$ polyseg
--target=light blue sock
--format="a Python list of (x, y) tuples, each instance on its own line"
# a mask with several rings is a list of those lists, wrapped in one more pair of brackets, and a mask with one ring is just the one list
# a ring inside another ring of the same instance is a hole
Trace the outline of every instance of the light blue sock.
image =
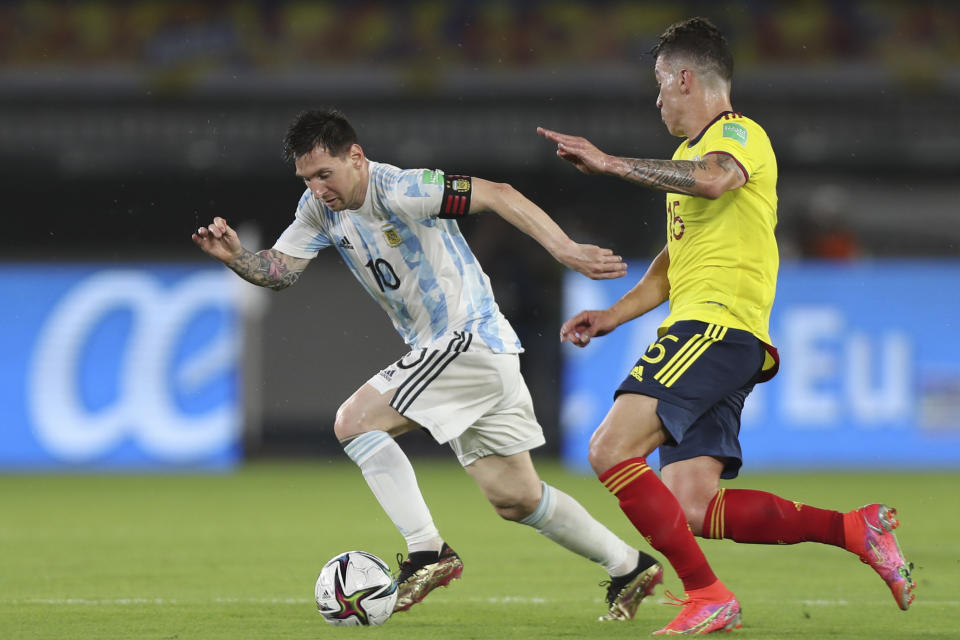
[(440, 551), (443, 541), (435, 525), (418, 485), (413, 467), (404, 453), (390, 435), (383, 431), (369, 431), (349, 441), (344, 447), (345, 452), (359, 467), (369, 487), (385, 512), (406, 540), (408, 552), (421, 551)]
[(595, 519), (573, 498), (561, 491), (542, 482), (542, 496), (540, 502), (534, 511), (519, 522), (534, 528), (544, 536), (571, 551), (602, 565), (611, 576), (619, 576), (627, 574), (637, 566), (639, 554), (635, 548), (631, 547)]

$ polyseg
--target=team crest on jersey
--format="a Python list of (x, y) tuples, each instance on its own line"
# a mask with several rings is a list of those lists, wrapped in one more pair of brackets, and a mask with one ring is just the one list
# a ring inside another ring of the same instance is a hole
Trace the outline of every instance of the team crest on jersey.
[(385, 239), (390, 247), (396, 247), (402, 244), (403, 240), (396, 228), (391, 224), (384, 224), (381, 228)]

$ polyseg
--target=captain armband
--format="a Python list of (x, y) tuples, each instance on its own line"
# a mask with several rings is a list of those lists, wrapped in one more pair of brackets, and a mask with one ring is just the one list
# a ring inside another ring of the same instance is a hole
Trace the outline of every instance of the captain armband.
[(441, 206), (438, 217), (452, 219), (460, 218), (466, 216), (469, 212), (472, 189), (472, 177), (464, 175), (445, 175)]

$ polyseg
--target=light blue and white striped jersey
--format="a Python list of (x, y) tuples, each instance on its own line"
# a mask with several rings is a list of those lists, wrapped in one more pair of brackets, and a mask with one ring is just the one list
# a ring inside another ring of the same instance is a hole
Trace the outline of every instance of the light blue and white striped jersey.
[(438, 218), (444, 186), (444, 172), (423, 169), (403, 170), (390, 165), (369, 161), (369, 186), (364, 203), (356, 210), (332, 211), (306, 190), (300, 199), (293, 223), (283, 232), (273, 248), (292, 257), (312, 259), (324, 248), (334, 245), (356, 278), (387, 313), (405, 342), (413, 348), (425, 347), (452, 331), (467, 331), (475, 334), (495, 353), (519, 353), (523, 351), (517, 336), (495, 302), (490, 283), (454, 220)]

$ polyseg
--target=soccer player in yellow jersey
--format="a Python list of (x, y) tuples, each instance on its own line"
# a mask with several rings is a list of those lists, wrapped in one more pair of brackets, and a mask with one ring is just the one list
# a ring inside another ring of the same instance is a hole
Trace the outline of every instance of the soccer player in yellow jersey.
[[(730, 98), (733, 60), (724, 37), (708, 19), (694, 18), (669, 26), (653, 49), (660, 115), (671, 134), (684, 139), (670, 161), (612, 157), (582, 138), (542, 129), (537, 132), (557, 144), (557, 155), (585, 173), (610, 175), (666, 192), (667, 243), (635, 287), (608, 309), (583, 311), (563, 323), (560, 339), (580, 347), (669, 300), (670, 312), (652, 343), (617, 389), (613, 406), (590, 440), (589, 463), (639, 532), (669, 559), (687, 591), (679, 615), (655, 635), (700, 634), (740, 627), (741, 613), (738, 599), (713, 573), (693, 535), (750, 543), (785, 544), (813, 541), (848, 549), (879, 573), (904, 611), (913, 600), (912, 565), (905, 560), (894, 535), (896, 510), (876, 503), (844, 513), (803, 505), (763, 491), (720, 488), (720, 478), (735, 478), (742, 463), (739, 435), (741, 409), (753, 386), (774, 376), (779, 361), (767, 331), (775, 293), (778, 259), (775, 237), (777, 164), (769, 138), (759, 124), (733, 111)], [(659, 447), (662, 480), (646, 465), (646, 456)]]

